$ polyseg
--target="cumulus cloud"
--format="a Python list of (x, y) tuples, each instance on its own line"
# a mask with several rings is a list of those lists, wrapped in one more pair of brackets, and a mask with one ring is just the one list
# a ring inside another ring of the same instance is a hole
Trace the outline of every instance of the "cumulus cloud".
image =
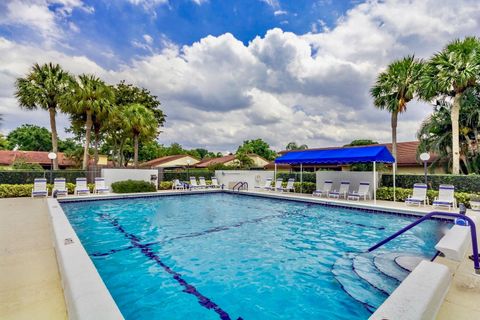
[[(357, 138), (369, 138), (384, 142), (390, 140), (389, 114), (373, 108), (368, 92), (378, 72), (394, 59), (414, 53), (421, 58), (426, 58), (450, 40), (467, 35), (479, 35), (480, 8), (478, 1), (466, 0), (456, 3), (444, 0), (414, 1), (387, 0), (382, 2), (369, 1), (352, 8), (330, 29), (299, 35), (274, 28), (246, 45), (228, 33), (218, 36), (208, 36), (191, 45), (180, 47), (161, 37), (159, 41), (166, 44), (161, 51), (148, 53), (115, 70), (106, 70), (84, 57), (67, 55), (54, 50), (43, 50), (33, 45), (20, 44), (0, 38), (0, 113), (4, 113), (4, 127), (11, 128), (23, 121), (25, 113), (19, 111), (12, 96), (14, 78), (26, 73), (33, 62), (52, 61), (61, 63), (65, 68), (75, 73), (92, 72), (113, 83), (123, 79), (149, 89), (158, 96), (168, 117), (160, 141), (166, 143), (177, 141), (188, 147), (200, 146), (222, 151), (233, 151), (242, 140), (261, 137), (280, 150), (290, 141), (305, 143), (311, 147), (343, 144)], [(399, 118), (399, 140), (413, 140), (419, 124), (431, 110), (431, 106), (415, 102), (408, 105), (408, 112)], [(142, 45), (148, 45), (150, 38), (142, 36)], [(265, 0), (270, 6), (276, 6), (279, 2)]]

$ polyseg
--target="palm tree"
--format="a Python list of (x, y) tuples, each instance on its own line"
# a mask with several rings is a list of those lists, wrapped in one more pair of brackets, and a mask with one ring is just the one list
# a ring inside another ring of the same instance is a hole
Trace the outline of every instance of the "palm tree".
[(478, 38), (474, 37), (467, 37), (462, 40), (458, 39), (451, 42), (440, 52), (436, 53), (428, 62), (421, 83), (419, 95), (423, 100), (431, 102), (432, 100), (449, 98), (453, 100), (450, 112), (452, 135), (451, 139), (452, 157), (452, 174), (460, 174), (460, 156), (459, 133), (459, 116), (461, 103), (466, 90), (476, 86), (480, 80), (480, 42)]
[[(52, 151), (57, 154), (58, 148), (58, 138), (56, 124), (56, 115), (60, 97), (65, 93), (68, 87), (73, 81), (73, 77), (67, 72), (62, 69), (60, 65), (49, 63), (43, 65), (35, 64), (30, 72), (26, 77), (17, 79), (15, 84), (16, 88), (15, 97), (18, 99), (20, 107), (29, 110), (35, 110), (40, 108), (48, 111), (50, 116), (52, 147)], [(58, 159), (53, 159), (53, 169), (58, 170)]]
[(123, 112), (126, 122), (125, 124), (128, 131), (132, 134), (134, 142), (134, 164), (135, 168), (138, 168), (138, 156), (139, 142), (140, 138), (147, 139), (151, 138), (155, 138), (158, 134), (158, 129), (159, 125), (157, 121), (153, 112), (144, 106), (136, 103), (126, 106)]
[(392, 153), (395, 159), (397, 155), (397, 132), (398, 114), (406, 111), (407, 103), (414, 98), (418, 88), (423, 68), (423, 63), (412, 55), (396, 61), (392, 62), (385, 71), (380, 73), (374, 86), (371, 88), (370, 93), (374, 100), (374, 106), (382, 110), (388, 110), (391, 114), (392, 146)]
[(71, 114), (72, 122), (73, 123), (78, 123), (78, 119), (85, 119), (85, 139), (84, 152), (82, 164), (82, 169), (85, 170), (88, 168), (89, 154), (89, 150), (91, 138), (91, 133), (94, 121), (94, 117), (100, 117), (105, 118), (104, 114), (108, 114), (114, 101), (114, 95), (113, 90), (98, 78), (92, 75), (86, 75), (84, 74), (79, 76), (77, 80), (72, 86), (71, 91), (62, 98), (61, 103), (62, 110)]

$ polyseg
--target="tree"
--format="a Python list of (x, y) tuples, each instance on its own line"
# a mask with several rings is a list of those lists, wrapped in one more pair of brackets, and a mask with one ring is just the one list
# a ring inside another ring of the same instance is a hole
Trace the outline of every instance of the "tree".
[[(385, 71), (380, 73), (377, 78), (375, 85), (371, 88), (370, 93), (374, 100), (374, 106), (382, 110), (386, 110), (391, 113), (392, 156), (397, 159), (397, 132), (398, 114), (405, 112), (408, 102), (412, 100), (417, 93), (419, 87), (424, 65), (422, 61), (418, 60), (413, 56), (407, 56), (405, 58), (392, 62)], [(396, 168), (396, 161), (394, 165)]]
[(5, 138), (1, 133), (0, 136), (0, 150), (8, 150), (9, 148), (9, 144), (7, 139), (5, 139)]
[(51, 134), (46, 128), (33, 125), (29, 124), (25, 124), (19, 127), (18, 127), (10, 132), (7, 137), (9, 145), (11, 149), (16, 148), (19, 150), (30, 151), (52, 151), (52, 145)]
[(362, 146), (378, 144), (378, 142), (368, 139), (358, 139), (354, 140), (348, 144), (344, 145), (344, 147), (355, 146)]
[[(372, 171), (373, 169), (373, 164), (371, 163), (355, 163), (350, 165), (350, 170), (353, 171)], [(344, 147), (361, 146), (371, 145), (378, 144), (378, 142), (368, 139), (358, 139), (354, 140), (348, 144), (344, 145)], [(384, 168), (380, 165), (376, 165), (378, 170), (382, 170)]]
[(246, 154), (253, 153), (258, 155), (270, 161), (275, 159), (277, 155), (276, 151), (271, 150), (269, 144), (264, 141), (261, 139), (257, 139), (253, 140), (245, 140), (242, 145), (238, 147), (237, 152), (238, 153), (240, 152)]
[(127, 106), (123, 111), (126, 121), (125, 125), (128, 132), (130, 132), (133, 138), (134, 144), (134, 164), (135, 168), (138, 168), (138, 159), (139, 141), (141, 138), (146, 140), (155, 138), (158, 134), (158, 124), (156, 120), (155, 115), (152, 111), (140, 104), (132, 104)]
[(239, 163), (239, 167), (243, 169), (249, 169), (254, 163), (253, 159), (249, 157), (247, 153), (240, 151), (236, 153), (236, 159)]
[(300, 146), (295, 142), (289, 142), (286, 147), (286, 150), (304, 150), (308, 149), (308, 146), (304, 144), (300, 145)]
[(460, 174), (460, 150), (459, 127), (459, 117), (462, 101), (467, 90), (476, 86), (480, 81), (480, 40), (475, 37), (467, 37), (462, 40), (458, 39), (451, 42), (441, 51), (435, 54), (427, 63), (420, 87), (420, 97), (424, 100), (429, 102), (440, 99), (452, 99), (453, 101), (450, 111), (451, 122), (452, 174)]
[(113, 90), (98, 78), (92, 75), (83, 74), (79, 76), (77, 80), (71, 87), (71, 91), (62, 97), (61, 102), (61, 106), (62, 110), (70, 114), (73, 123), (81, 123), (85, 118), (85, 139), (84, 152), (82, 164), (82, 169), (86, 170), (88, 167), (90, 142), (91, 138), (91, 133), (94, 122), (94, 117), (102, 117), (106, 119), (114, 101), (114, 94)]
[[(58, 139), (55, 118), (60, 97), (64, 95), (73, 80), (72, 76), (61, 68), (61, 65), (49, 63), (41, 66), (35, 63), (29, 74), (24, 78), (17, 78), (15, 85), (16, 89), (15, 96), (18, 99), (20, 107), (29, 110), (34, 110), (40, 108), (48, 111), (50, 118), (52, 151), (56, 153), (58, 150)], [(58, 159), (53, 160), (53, 168), (58, 170)]]

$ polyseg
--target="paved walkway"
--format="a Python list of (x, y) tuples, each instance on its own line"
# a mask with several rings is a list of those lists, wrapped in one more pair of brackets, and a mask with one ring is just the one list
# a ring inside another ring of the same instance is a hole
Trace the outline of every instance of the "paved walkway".
[(45, 199), (18, 198), (0, 199), (0, 319), (34, 319), (38, 320), (45, 319), (53, 320), (60, 319), (68, 319), (52, 239), (52, 233)]

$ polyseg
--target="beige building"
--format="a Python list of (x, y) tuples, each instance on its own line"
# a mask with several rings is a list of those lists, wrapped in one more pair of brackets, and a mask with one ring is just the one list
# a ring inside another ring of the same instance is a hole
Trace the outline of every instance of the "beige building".
[(193, 167), (201, 161), (189, 155), (172, 155), (170, 156), (166, 156), (151, 160), (140, 165), (143, 168), (154, 168), (169, 169), (189, 167)]
[[(228, 166), (237, 166), (240, 164), (235, 155), (228, 155), (223, 157), (207, 159), (203, 160), (196, 164), (195, 168), (207, 168), (214, 165), (221, 164)], [(262, 168), (269, 163), (266, 159), (256, 154), (248, 154), (248, 156), (253, 162), (252, 167), (257, 168)]]

